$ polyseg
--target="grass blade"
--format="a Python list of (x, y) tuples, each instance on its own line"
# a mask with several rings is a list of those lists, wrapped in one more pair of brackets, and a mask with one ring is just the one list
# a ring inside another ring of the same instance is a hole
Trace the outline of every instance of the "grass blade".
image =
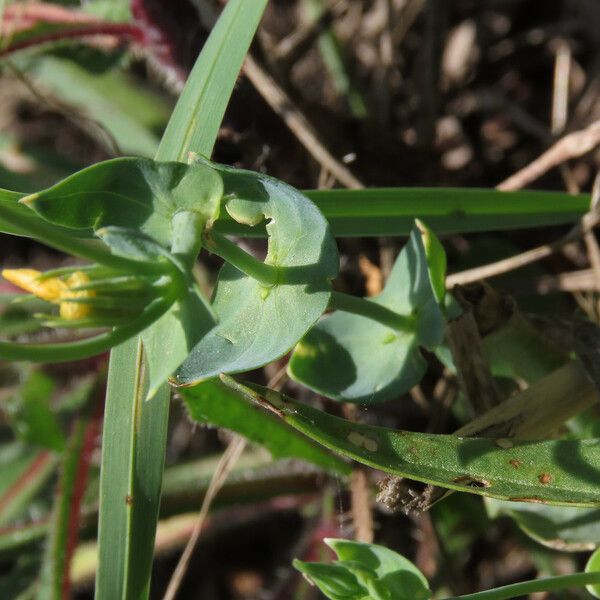
[(84, 411), (83, 415), (75, 421), (62, 462), (62, 470), (58, 485), (40, 579), (40, 586), (37, 593), (38, 600), (59, 600), (69, 598), (71, 589), (70, 565), (77, 541), (81, 506), (87, 480), (91, 458), (101, 418), (100, 394), (104, 386), (97, 386), (92, 389), (91, 403)]
[(274, 459), (281, 458), (299, 458), (332, 472), (348, 475), (351, 469), (347, 462), (303, 436), (270, 413), (257, 410), (220, 382), (216, 381), (208, 381), (192, 387), (180, 388), (180, 392), (192, 419), (201, 423), (208, 423), (237, 432), (249, 440), (262, 445), (268, 449)]
[[(169, 399), (169, 388), (163, 384), (151, 401), (143, 402), (148, 385), (144, 369), (143, 348), (139, 339), (134, 339), (111, 351), (102, 461), (99, 539), (99, 565), (96, 583), (96, 596), (98, 600), (140, 599), (148, 597), (166, 441)], [(219, 127), (245, 55), (267, 1), (230, 0), (206, 42), (171, 118), (156, 155), (157, 161), (185, 161), (189, 152), (211, 155)]]
[(204, 47), (191, 73), (162, 139), (156, 156), (157, 160), (177, 160), (185, 163), (189, 151), (210, 156), (229, 99), (241, 68), (242, 63), (268, 0), (254, 0), (250, 2), (239, 0), (229, 0)]
[(46, 483), (54, 471), (58, 459), (55, 454), (45, 450), (40, 452), (34, 451), (20, 452), (21, 446), (16, 444), (7, 447), (3, 452), (4, 456), (0, 457), (0, 525), (4, 525), (17, 516), (24, 512), (31, 501)]
[(255, 384), (240, 384), (223, 375), (222, 379), (249, 400), (271, 406), (286, 422), (312, 439), (345, 456), (385, 472), (450, 489), (506, 500), (560, 505), (600, 507), (600, 488), (596, 485), (600, 469), (600, 446), (597, 439), (528, 441), (503, 438), (466, 438), (457, 436), (400, 431), (357, 423), (333, 416)]
[(112, 350), (109, 370), (104, 427), (100, 489), (99, 544), (99, 563), (96, 587), (96, 599), (147, 598), (149, 588), (155, 530), (157, 520), (166, 442), (166, 424), (168, 420), (169, 392), (163, 387), (152, 402), (144, 402), (147, 384), (143, 366), (143, 348), (140, 340), (135, 338)]
[[(575, 195), (559, 192), (535, 191), (503, 192), (491, 189), (461, 188), (375, 188), (359, 190), (309, 190), (304, 192), (317, 206), (329, 222), (333, 234), (338, 237), (397, 235), (408, 235), (413, 227), (415, 218), (420, 218), (438, 234), (509, 229), (573, 223), (589, 210), (590, 196), (585, 194)], [(240, 224), (224, 213), (216, 224), (216, 229), (223, 233), (255, 237), (267, 237), (263, 226), (251, 228)]]

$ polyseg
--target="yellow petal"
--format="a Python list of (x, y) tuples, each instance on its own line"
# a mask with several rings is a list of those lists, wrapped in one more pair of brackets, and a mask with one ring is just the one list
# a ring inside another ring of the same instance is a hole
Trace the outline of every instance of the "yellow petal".
[(51, 302), (58, 302), (67, 286), (63, 281), (57, 278), (50, 278), (40, 281), (39, 278), (41, 274), (39, 271), (31, 269), (4, 269), (1, 274), (5, 279), (24, 290), (44, 300)]
[(89, 277), (82, 271), (75, 272), (67, 279), (66, 288), (61, 294), (60, 313), (61, 318), (68, 320), (72, 320), (81, 319), (89, 316), (92, 311), (92, 307), (84, 303), (77, 303), (65, 301), (71, 298), (91, 298), (95, 296), (95, 292), (91, 290), (72, 291), (70, 288), (85, 284), (90, 281)]

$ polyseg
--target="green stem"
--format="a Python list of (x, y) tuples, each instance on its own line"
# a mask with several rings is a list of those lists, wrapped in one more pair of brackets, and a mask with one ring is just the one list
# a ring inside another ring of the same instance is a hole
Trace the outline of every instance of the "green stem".
[(46, 344), (23, 344), (7, 342), (0, 342), (0, 359), (4, 360), (19, 361), (46, 362), (56, 363), (84, 359), (104, 352), (144, 330), (166, 312), (173, 303), (173, 299), (160, 298), (151, 303), (145, 311), (136, 319), (125, 325), (93, 337), (68, 343)]
[(329, 304), (329, 308), (366, 317), (392, 329), (403, 332), (414, 332), (415, 328), (415, 320), (411, 317), (399, 314), (378, 303), (362, 298), (339, 292), (332, 292)]
[(41, 218), (28, 218), (22, 217), (15, 212), (6, 210), (0, 204), (0, 219), (11, 226), (22, 235), (28, 236), (60, 251), (93, 261), (115, 269), (142, 274), (164, 274), (167, 270), (164, 262), (145, 262), (132, 260), (112, 254), (107, 251), (95, 241), (73, 237), (70, 237), (67, 231), (63, 232), (59, 229), (42, 221)]
[(448, 598), (446, 600), (507, 600), (514, 597), (526, 595), (538, 592), (543, 592), (573, 587), (579, 587), (592, 584), (600, 584), (600, 572), (592, 573), (580, 573), (569, 575), (559, 576), (523, 582), (504, 586), (490, 590), (469, 594)]
[(250, 255), (224, 236), (216, 232), (212, 231), (204, 235), (204, 242), (207, 249), (211, 252), (219, 256), (239, 270), (248, 276), (256, 280), (263, 285), (271, 287), (276, 284), (278, 280), (278, 270), (275, 266), (266, 264)]

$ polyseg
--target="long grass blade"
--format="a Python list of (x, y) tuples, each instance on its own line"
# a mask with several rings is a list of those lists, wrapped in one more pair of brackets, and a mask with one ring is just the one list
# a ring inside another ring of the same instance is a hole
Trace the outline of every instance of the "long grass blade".
[[(438, 234), (524, 228), (573, 223), (589, 210), (590, 196), (586, 194), (574, 195), (559, 192), (535, 191), (503, 192), (491, 189), (459, 188), (376, 188), (357, 190), (309, 190), (304, 192), (317, 206), (327, 219), (334, 235), (338, 237), (397, 235), (408, 235), (414, 225), (414, 218), (420, 218)], [(219, 232), (252, 237), (266, 237), (265, 227), (258, 226), (253, 228), (239, 224), (226, 214), (222, 214), (216, 228)]]
[[(100, 600), (148, 598), (165, 451), (169, 400), (169, 388), (164, 384), (150, 401), (143, 402), (148, 386), (141, 340), (134, 339), (111, 351), (102, 459), (99, 537), (99, 564), (96, 582), (96, 598)], [(155, 159), (165, 161), (185, 161), (190, 151), (210, 156), (229, 99), (244, 58), (265, 6), (267, 0), (230, 0), (212, 31), (183, 91), (160, 145)]]
[(188, 152), (192, 151), (207, 156), (211, 154), (223, 116), (242, 64), (268, 0), (254, 0), (250, 2), (241, 0), (229, 0), (204, 47), (192, 71), (161, 141), (156, 158), (160, 160), (177, 160), (186, 163)]

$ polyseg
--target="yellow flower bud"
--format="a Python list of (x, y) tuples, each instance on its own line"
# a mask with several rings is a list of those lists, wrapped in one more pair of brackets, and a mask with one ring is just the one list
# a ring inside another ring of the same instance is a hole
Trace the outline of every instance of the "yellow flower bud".
[(89, 283), (90, 279), (83, 271), (77, 271), (72, 273), (66, 282), (56, 276), (40, 280), (41, 272), (31, 269), (4, 269), (1, 274), (8, 281), (41, 299), (60, 305), (60, 317), (67, 320), (75, 320), (84, 318), (90, 315), (92, 307), (83, 303), (69, 302), (68, 299), (79, 298), (90, 298), (95, 296), (95, 292), (91, 290), (71, 291), (73, 287)]
[(95, 296), (95, 292), (91, 290), (71, 291), (70, 288), (89, 283), (90, 279), (84, 272), (78, 271), (72, 274), (67, 280), (67, 289), (61, 294), (60, 313), (61, 318), (68, 320), (72, 320), (81, 319), (89, 316), (92, 310), (92, 306), (82, 303), (67, 302), (68, 298), (90, 298)]
[(5, 279), (17, 286), (41, 299), (51, 302), (59, 302), (62, 295), (63, 291), (67, 289), (67, 284), (58, 278), (50, 278), (39, 281), (41, 273), (39, 271), (31, 269), (4, 269), (1, 274)]

